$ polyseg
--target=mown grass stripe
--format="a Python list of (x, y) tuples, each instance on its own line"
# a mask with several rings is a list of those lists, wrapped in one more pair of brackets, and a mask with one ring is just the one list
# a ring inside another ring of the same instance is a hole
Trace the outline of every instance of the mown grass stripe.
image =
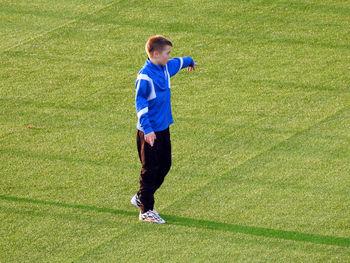
[(317, 244), (331, 245), (345, 247), (350, 247), (350, 239), (346, 238), (327, 236), (305, 233), (296, 232), (292, 231), (278, 230), (260, 227), (248, 226), (232, 224), (211, 221), (186, 218), (174, 216), (169, 216), (163, 215), (164, 219), (170, 224), (187, 226), (188, 227), (202, 228), (207, 229), (217, 230), (251, 235), (258, 236), (288, 240), (296, 241), (309, 242)]
[[(258, 236), (288, 240), (306, 242), (318, 244), (329, 245), (344, 247), (350, 247), (350, 238), (320, 235), (290, 231), (272, 229), (260, 227), (248, 226), (225, 223), (206, 220), (202, 220), (168, 215), (162, 215), (167, 222), (167, 224), (204, 229), (209, 229), (219, 231), (223, 231)], [(10, 196), (0, 195), (0, 199), (9, 201), (56, 206), (58, 207), (71, 208), (94, 211), (98, 212), (116, 214), (124, 216), (131, 216), (136, 217), (139, 212), (135, 212), (117, 209), (105, 208), (76, 204), (69, 204), (57, 202), (31, 199)]]
[(175, 206), (184, 202), (188, 198), (200, 192), (208, 186), (214, 184), (215, 181), (218, 181), (228, 177), (231, 177), (233, 172), (242, 166), (261, 157), (266, 154), (273, 151), (287, 143), (290, 140), (304, 133), (309, 131), (313, 128), (320, 124), (321, 124), (330, 120), (335, 116), (342, 113), (347, 110), (348, 106), (346, 106), (327, 116), (322, 119), (317, 121), (308, 127), (305, 128), (296, 132), (285, 139), (279, 142), (278, 142), (267, 149), (249, 158), (241, 163), (240, 163), (220, 176), (214, 178), (198, 188), (195, 189), (191, 192), (186, 195), (181, 199), (177, 200), (167, 207), (167, 208)]

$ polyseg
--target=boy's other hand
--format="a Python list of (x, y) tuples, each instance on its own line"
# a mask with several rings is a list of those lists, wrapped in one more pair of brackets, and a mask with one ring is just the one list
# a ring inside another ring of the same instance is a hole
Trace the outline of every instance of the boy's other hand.
[(156, 136), (154, 132), (150, 132), (150, 133), (144, 135), (144, 138), (147, 143), (150, 144), (150, 145), (152, 148), (156, 139)]
[(196, 66), (199, 66), (199, 64), (195, 63), (193, 67), (191, 66), (187, 67), (187, 70), (190, 71), (194, 71)]

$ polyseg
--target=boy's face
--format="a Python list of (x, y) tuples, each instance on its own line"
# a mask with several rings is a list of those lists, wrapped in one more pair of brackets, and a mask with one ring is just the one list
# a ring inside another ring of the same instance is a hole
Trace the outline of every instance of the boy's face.
[(161, 51), (155, 51), (153, 59), (157, 62), (158, 65), (163, 65), (165, 66), (168, 62), (168, 61), (171, 57), (171, 46), (167, 46), (169, 45), (165, 46), (163, 50)]

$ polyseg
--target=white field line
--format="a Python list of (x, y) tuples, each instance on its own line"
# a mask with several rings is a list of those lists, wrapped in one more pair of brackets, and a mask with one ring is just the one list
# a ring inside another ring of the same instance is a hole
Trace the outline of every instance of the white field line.
[(81, 18), (90, 16), (96, 13), (108, 8), (114, 4), (116, 3), (114, 2), (112, 2), (101, 8), (96, 10), (95, 10), (92, 12), (80, 17), (78, 17), (67, 22), (52, 29), (35, 35), (26, 39), (21, 40), (16, 44), (7, 48), (1, 52), (4, 53), (10, 51), (10, 50), (25, 44), (30, 42), (34, 40), (49, 34), (60, 29), (76, 22)]

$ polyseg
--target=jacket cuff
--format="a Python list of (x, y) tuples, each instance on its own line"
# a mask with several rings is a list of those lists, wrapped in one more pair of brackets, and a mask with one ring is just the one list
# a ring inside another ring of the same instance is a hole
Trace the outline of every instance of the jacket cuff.
[(151, 127), (147, 127), (149, 128), (144, 128), (144, 133), (145, 135), (154, 131), (153, 130)]
[(190, 66), (193, 67), (195, 63), (193, 59), (191, 57), (191, 62)]

